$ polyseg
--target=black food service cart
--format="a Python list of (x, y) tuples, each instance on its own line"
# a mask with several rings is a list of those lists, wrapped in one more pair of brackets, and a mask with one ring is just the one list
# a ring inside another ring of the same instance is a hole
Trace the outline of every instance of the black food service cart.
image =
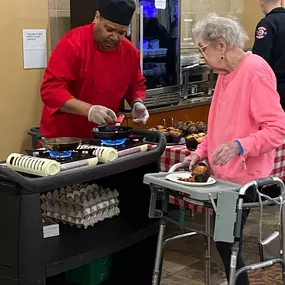
[[(49, 277), (60, 274), (108, 255), (112, 255), (111, 278), (104, 284), (121, 285), (126, 285), (130, 284), (143, 285), (151, 284), (158, 229), (158, 221), (148, 218), (148, 211), (150, 196), (147, 185), (143, 184), (143, 178), (146, 173), (155, 173), (159, 171), (159, 160), (166, 146), (165, 137), (156, 131), (158, 145), (146, 152), (136, 153), (105, 164), (84, 167), (73, 170), (62, 172), (53, 176), (41, 177), (33, 177), (18, 173), (4, 166), (0, 166), (0, 220), (1, 232), (0, 255), (0, 285), (45, 285)], [(120, 216), (105, 220), (86, 230), (60, 224), (60, 236), (44, 239), (40, 198), (43, 193), (71, 185), (93, 181), (101, 185), (118, 190), (120, 199)], [(140, 131), (134, 130), (134, 134), (139, 136), (150, 135), (149, 131)]]

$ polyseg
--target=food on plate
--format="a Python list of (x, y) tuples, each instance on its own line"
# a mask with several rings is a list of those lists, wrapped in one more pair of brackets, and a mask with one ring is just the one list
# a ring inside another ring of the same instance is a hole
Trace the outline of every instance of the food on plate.
[(155, 128), (150, 128), (149, 131), (157, 131), (157, 129)]
[(194, 182), (203, 183), (207, 182), (210, 176), (210, 171), (208, 165), (205, 163), (199, 163), (195, 165), (192, 170), (192, 175), (191, 175), (187, 178), (178, 178), (179, 181), (182, 181), (192, 183)]
[(201, 163), (203, 162), (196, 164), (192, 169), (192, 174), (195, 178), (195, 182), (207, 182), (210, 176), (210, 171), (209, 166), (205, 163)]
[(192, 175), (188, 178), (178, 178), (179, 181), (187, 182), (191, 183), (195, 182), (195, 176), (192, 176)]
[(204, 164), (199, 164), (201, 165), (196, 165), (194, 166), (192, 171), (193, 175), (200, 175), (205, 173), (206, 171), (207, 173), (208, 167), (208, 166)]

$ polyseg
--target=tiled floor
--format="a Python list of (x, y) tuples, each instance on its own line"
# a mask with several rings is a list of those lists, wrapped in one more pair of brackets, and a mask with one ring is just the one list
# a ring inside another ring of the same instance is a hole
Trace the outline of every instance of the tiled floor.
[[(203, 259), (204, 249), (204, 239), (198, 236), (194, 236), (184, 240), (176, 241), (172, 242), (168, 245), (164, 255), (164, 262), (162, 280), (161, 285), (200, 285), (204, 284), (204, 263)], [(259, 214), (256, 210), (251, 212), (244, 231), (245, 241), (244, 255), (246, 264), (251, 264), (259, 261), (258, 240), (258, 228)], [(251, 285), (274, 285), (283, 284), (281, 280), (281, 267), (277, 266), (268, 270), (259, 270), (250, 272)], [(217, 252), (213, 243), (212, 247), (211, 281), (211, 285), (219, 285), (225, 282), (224, 270)], [(266, 236), (276, 229), (278, 218), (278, 211), (277, 207), (271, 207), (266, 209), (267, 214), (264, 214), (264, 236)], [(187, 215), (185, 225), (201, 225), (203, 222), (203, 214), (196, 213), (193, 218)], [(169, 236), (182, 231), (175, 226), (169, 225), (168, 231)], [(177, 216), (176, 210), (173, 214)]]

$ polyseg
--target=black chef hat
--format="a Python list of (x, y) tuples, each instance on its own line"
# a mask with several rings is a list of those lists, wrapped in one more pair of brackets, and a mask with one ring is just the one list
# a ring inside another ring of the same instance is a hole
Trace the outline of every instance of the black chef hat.
[(99, 8), (100, 16), (114, 23), (116, 23), (124, 26), (128, 26), (130, 23), (134, 12), (136, 8), (136, 4), (135, 4), (134, 0), (101, 0), (100, 6)]

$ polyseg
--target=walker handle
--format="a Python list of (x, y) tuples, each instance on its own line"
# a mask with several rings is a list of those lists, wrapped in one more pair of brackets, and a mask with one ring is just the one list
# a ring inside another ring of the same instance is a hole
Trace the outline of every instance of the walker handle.
[(182, 168), (182, 169), (185, 168), (189, 168), (190, 162), (191, 161), (186, 161), (186, 160), (180, 163), (178, 163), (174, 165), (170, 168), (168, 172), (170, 173), (174, 172), (179, 169)]
[(273, 178), (274, 177), (266, 177), (268, 178), (263, 178), (256, 180), (255, 181), (257, 185), (257, 187), (261, 187), (272, 184), (276, 184), (276, 183)]

